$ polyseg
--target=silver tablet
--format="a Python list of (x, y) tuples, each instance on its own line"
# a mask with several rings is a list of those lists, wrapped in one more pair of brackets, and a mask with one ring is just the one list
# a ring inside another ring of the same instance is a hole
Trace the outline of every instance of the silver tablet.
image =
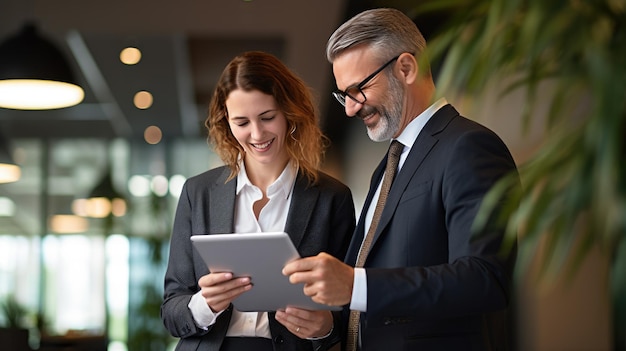
[(253, 288), (233, 301), (235, 308), (240, 311), (275, 311), (290, 306), (313, 310), (340, 310), (341, 307), (316, 303), (303, 293), (303, 284), (291, 284), (286, 276), (282, 275), (282, 269), (286, 263), (300, 257), (287, 233), (280, 232), (264, 233), (224, 234), (195, 235), (191, 236), (194, 247), (207, 265), (210, 272), (232, 272), (234, 276), (247, 276), (251, 277)]

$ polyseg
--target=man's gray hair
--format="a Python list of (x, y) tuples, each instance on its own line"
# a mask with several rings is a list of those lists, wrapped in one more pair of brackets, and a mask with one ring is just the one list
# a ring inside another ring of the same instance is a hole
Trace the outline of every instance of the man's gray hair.
[(363, 45), (373, 48), (378, 60), (382, 62), (402, 53), (406, 52), (414, 54), (418, 60), (426, 48), (426, 41), (414, 22), (407, 16), (399, 10), (390, 8), (378, 8), (359, 13), (343, 24), (332, 34), (327, 43), (326, 52), (327, 59), (331, 64), (344, 50), (357, 46)]

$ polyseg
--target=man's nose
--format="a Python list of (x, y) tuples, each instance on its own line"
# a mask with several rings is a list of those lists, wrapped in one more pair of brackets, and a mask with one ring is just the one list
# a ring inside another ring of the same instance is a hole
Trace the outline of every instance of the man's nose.
[(348, 117), (354, 117), (362, 107), (364, 105), (350, 98), (346, 98), (345, 104), (344, 108), (345, 112)]

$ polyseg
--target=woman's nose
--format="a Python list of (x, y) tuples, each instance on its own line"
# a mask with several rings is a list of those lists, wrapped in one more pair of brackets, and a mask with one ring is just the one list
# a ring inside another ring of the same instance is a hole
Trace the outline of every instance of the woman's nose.
[(252, 123), (251, 124), (251, 137), (254, 139), (261, 139), (263, 135), (263, 128), (262, 123), (258, 123), (254, 122)]

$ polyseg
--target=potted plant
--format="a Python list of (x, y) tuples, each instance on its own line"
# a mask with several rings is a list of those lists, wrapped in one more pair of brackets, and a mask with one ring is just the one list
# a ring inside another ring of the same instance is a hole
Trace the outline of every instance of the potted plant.
[(28, 321), (29, 315), (27, 310), (17, 302), (13, 296), (8, 296), (5, 301), (2, 301), (0, 305), (3, 317), (0, 321), (4, 322), (0, 328), (0, 345), (1, 345), (8, 350), (17, 351), (30, 351)]
[[(414, 7), (413, 15), (425, 17), (444, 14), (448, 20), (440, 26), (441, 31), (429, 42), (430, 53), (432, 61), (443, 60), (437, 87), (447, 92), (454, 91), (478, 95), (492, 79), (513, 78), (504, 94), (520, 89), (526, 93), (527, 100), (524, 120), (528, 126), (533, 118), (545, 118), (549, 139), (529, 160), (520, 165), (520, 175), (525, 188), (511, 199), (517, 206), (496, 206), (500, 196), (507, 187), (506, 180), (494, 189), (476, 225), (480, 225), (497, 210), (505, 218), (511, 241), (517, 236), (521, 269), (526, 269), (531, 259), (541, 262), (540, 273), (550, 277), (553, 272), (574, 273), (591, 251), (599, 249), (607, 258), (610, 268), (609, 283), (613, 298), (614, 350), (626, 350), (626, 179), (626, 27), (626, 6), (623, 1), (601, 0), (527, 0), (454, 0), (450, 1), (426, 1)], [(544, 116), (535, 107), (539, 95), (551, 101)], [(576, 114), (580, 117), (577, 121), (571, 117)]]

